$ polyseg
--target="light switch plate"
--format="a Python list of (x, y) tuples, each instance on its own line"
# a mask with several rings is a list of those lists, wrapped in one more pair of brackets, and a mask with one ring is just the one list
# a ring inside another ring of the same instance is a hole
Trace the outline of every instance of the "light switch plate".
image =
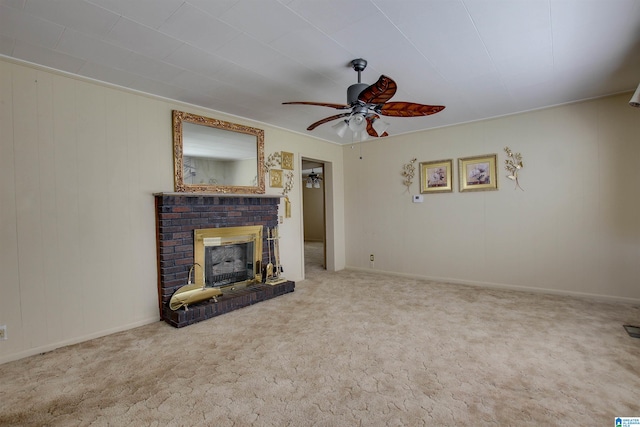
[(423, 203), (424, 200), (423, 195), (414, 195), (412, 200), (414, 204), (415, 203)]

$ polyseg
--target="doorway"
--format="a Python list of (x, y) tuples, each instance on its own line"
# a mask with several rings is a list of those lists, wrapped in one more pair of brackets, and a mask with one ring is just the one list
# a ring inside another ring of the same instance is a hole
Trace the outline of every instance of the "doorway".
[(310, 272), (317, 270), (326, 270), (326, 219), (325, 166), (324, 162), (312, 159), (302, 158), (302, 205), (304, 256), (305, 271)]

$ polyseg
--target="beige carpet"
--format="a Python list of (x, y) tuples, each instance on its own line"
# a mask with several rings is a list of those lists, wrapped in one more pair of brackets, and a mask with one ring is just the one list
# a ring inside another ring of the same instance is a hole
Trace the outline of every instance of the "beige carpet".
[[(621, 325), (640, 322), (640, 307), (574, 298), (485, 289), (349, 271), (328, 273), (309, 258), (306, 281), (298, 282), (295, 292), (178, 330), (160, 322), (0, 366), (0, 426), (87, 426), (342, 426), (573, 425), (612, 426), (615, 416), (640, 416), (640, 339), (630, 338)], [(319, 253), (317, 245), (309, 253)]]

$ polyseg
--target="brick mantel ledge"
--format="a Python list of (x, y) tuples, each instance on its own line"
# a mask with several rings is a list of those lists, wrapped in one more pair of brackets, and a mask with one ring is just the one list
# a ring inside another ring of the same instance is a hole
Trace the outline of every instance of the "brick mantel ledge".
[(153, 193), (153, 196), (159, 196), (192, 197), (204, 197), (237, 198), (284, 198), (285, 196), (278, 194), (252, 194), (218, 193), (187, 192), (159, 192), (157, 193)]

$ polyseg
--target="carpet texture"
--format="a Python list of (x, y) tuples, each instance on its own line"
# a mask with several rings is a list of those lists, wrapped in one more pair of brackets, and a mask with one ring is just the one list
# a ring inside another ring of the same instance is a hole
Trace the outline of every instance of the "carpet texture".
[(351, 271), (327, 273), (316, 262), (321, 250), (318, 245), (307, 245), (307, 279), (296, 283), (295, 292), (180, 329), (160, 322), (2, 365), (0, 371), (0, 426), (131, 426), (334, 426), (573, 425), (612, 426), (616, 416), (640, 416), (640, 340), (627, 336), (622, 324), (640, 324), (640, 306), (576, 298), (480, 288)]

